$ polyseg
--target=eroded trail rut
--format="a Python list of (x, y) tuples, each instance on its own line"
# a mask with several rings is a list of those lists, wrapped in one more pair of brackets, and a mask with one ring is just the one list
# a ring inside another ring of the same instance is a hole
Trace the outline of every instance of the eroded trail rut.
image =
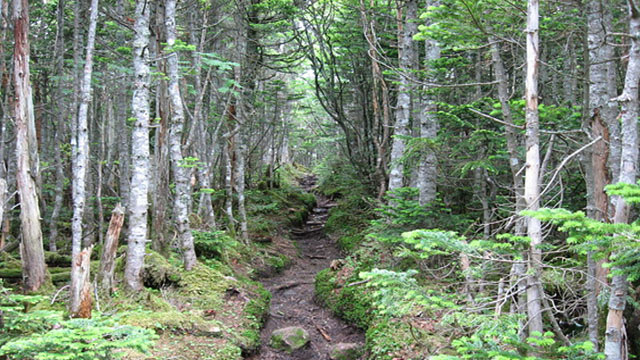
[[(314, 298), (314, 280), (317, 273), (330, 265), (332, 260), (340, 258), (340, 252), (333, 241), (324, 233), (323, 228), (328, 216), (328, 211), (332, 204), (325, 198), (317, 195), (317, 205), (308, 219), (303, 229), (293, 229), (291, 235), (298, 245), (300, 253), (287, 270), (273, 277), (262, 279), (263, 284), (272, 294), (270, 315), (261, 334), (262, 344), (260, 351), (249, 358), (253, 360), (328, 359), (331, 347), (338, 343), (364, 343), (364, 337), (360, 330), (344, 322), (333, 315), (331, 311), (316, 302)], [(309, 332), (311, 339), (310, 344), (290, 354), (269, 347), (270, 334), (275, 330), (290, 326), (301, 326)], [(307, 190), (311, 189), (315, 181), (313, 177), (304, 179), (301, 185)]]

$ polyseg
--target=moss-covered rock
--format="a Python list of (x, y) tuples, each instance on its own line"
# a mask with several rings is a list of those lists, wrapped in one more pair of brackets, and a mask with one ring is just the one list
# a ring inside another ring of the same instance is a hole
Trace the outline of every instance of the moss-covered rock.
[(180, 269), (174, 266), (162, 255), (152, 250), (148, 250), (145, 258), (142, 276), (143, 276), (143, 281), (145, 286), (155, 289), (159, 289), (165, 286), (177, 283), (180, 281), (181, 275)]
[(303, 327), (292, 326), (275, 330), (271, 335), (270, 342), (270, 346), (276, 349), (286, 351), (290, 353), (303, 347), (309, 343), (310, 339), (310, 335)]

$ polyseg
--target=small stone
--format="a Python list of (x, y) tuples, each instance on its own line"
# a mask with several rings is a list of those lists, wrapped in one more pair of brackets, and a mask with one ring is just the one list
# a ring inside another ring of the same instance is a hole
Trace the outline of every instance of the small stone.
[(271, 335), (270, 346), (276, 349), (286, 351), (290, 353), (303, 347), (310, 342), (310, 335), (304, 328), (295, 326), (294, 326), (274, 330)]
[(362, 345), (354, 343), (340, 343), (333, 345), (330, 349), (330, 360), (356, 360), (361, 356), (362, 352)]
[(196, 335), (202, 336), (213, 337), (219, 337), (223, 335), (223, 331), (220, 326), (213, 325), (203, 324), (196, 327)]

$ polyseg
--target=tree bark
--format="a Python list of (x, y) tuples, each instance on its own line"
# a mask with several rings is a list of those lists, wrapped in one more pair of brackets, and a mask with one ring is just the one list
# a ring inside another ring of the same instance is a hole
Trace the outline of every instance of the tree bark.
[[(72, 307), (70, 311), (70, 316), (73, 318), (91, 318), (92, 304), (92, 288), (90, 276), (90, 259), (93, 246), (89, 246), (78, 253), (72, 256), (72, 280), (71, 278), (72, 285), (70, 290), (72, 302)], [(77, 284), (74, 286), (74, 282)]]
[[(538, 35), (539, 27), (539, 5), (538, 0), (529, 0), (527, 13), (526, 48), (527, 58), (525, 91), (526, 107), (526, 164), (524, 196), (528, 210), (539, 210), (540, 194), (539, 175), (540, 169), (539, 134), (538, 95), (539, 41)], [(541, 254), (540, 246), (542, 241), (541, 221), (533, 217), (527, 217), (527, 231), (530, 241), (530, 246), (528, 266), (527, 291), (527, 310), (529, 324), (528, 328), (530, 337), (534, 332), (541, 335), (543, 331), (541, 297), (538, 284), (540, 280)]]
[[(638, 87), (640, 79), (640, 12), (634, 0), (628, 0), (629, 16), (629, 28), (631, 47), (629, 51), (629, 58), (623, 92), (617, 99), (621, 106), (621, 126), (622, 142), (621, 147), (619, 183), (635, 184), (637, 174), (638, 148), (637, 120), (638, 116)], [(623, 312), (625, 308), (628, 284), (625, 275), (616, 275), (612, 278), (605, 335), (605, 345), (604, 352), (607, 360), (627, 360), (627, 343), (625, 333)], [(630, 207), (621, 197), (614, 197), (615, 208), (614, 223), (628, 223)]]
[[(145, 248), (147, 241), (147, 225), (149, 181), (149, 119), (150, 115), (149, 92), (149, 52), (148, 48), (150, 31), (149, 27), (150, 5), (147, 0), (137, 0), (135, 13), (136, 19), (134, 27), (135, 34), (133, 43), (134, 83), (134, 90), (132, 100), (132, 106), (135, 119), (132, 135), (131, 165), (133, 164), (129, 195), (129, 227), (127, 261), (125, 271), (125, 282), (128, 289), (135, 291), (143, 288), (141, 273), (144, 262)], [(105, 254), (107, 251), (107, 243), (105, 243)]]
[(24, 287), (27, 292), (37, 291), (47, 279), (47, 274), (42, 241), (42, 234), (40, 222), (40, 212), (35, 179), (37, 178), (39, 170), (38, 166), (37, 147), (35, 140), (35, 127), (30, 80), (30, 55), (28, 35), (29, 31), (29, 6), (27, 0), (14, 0), (13, 5), (14, 35), (14, 53), (13, 57), (14, 73), (14, 87), (15, 95), (14, 108), (16, 139), (16, 179), (20, 202), (21, 236), (21, 255), (22, 259)]
[(415, 52), (413, 42), (413, 37), (417, 31), (417, 0), (407, 0), (402, 9), (407, 13), (404, 16), (404, 22), (399, 25), (399, 69), (400, 75), (398, 88), (396, 118), (390, 156), (390, 165), (389, 184), (388, 189), (392, 191), (404, 186), (404, 167), (402, 161), (406, 144), (403, 138), (409, 135), (409, 123), (411, 115), (411, 94), (413, 89), (413, 85), (411, 71), (415, 63)]
[(172, 47), (176, 44), (175, 0), (165, 0), (165, 22), (167, 34), (167, 46), (171, 52), (167, 56), (167, 72), (169, 79), (168, 88), (171, 104), (170, 153), (175, 183), (174, 210), (174, 219), (177, 229), (183, 254), (184, 269), (190, 270), (195, 266), (196, 258), (189, 220), (189, 211), (191, 199), (190, 174), (189, 168), (184, 166), (182, 150), (182, 136), (184, 129), (184, 112), (179, 85), (179, 69), (177, 52)]
[[(62, 207), (64, 198), (64, 185), (65, 175), (64, 171), (65, 163), (65, 158), (61, 150), (61, 146), (64, 141), (66, 130), (66, 123), (65, 121), (66, 109), (61, 100), (58, 104), (55, 133), (53, 146), (56, 166), (53, 209), (49, 221), (49, 251), (57, 251), (58, 225), (58, 221)], [(65, 0), (58, 0), (55, 54), (55, 70), (57, 74), (63, 74), (64, 68), (64, 20)], [(55, 93), (56, 98), (62, 99), (64, 94), (64, 80), (60, 75)]]
[(119, 204), (117, 204), (113, 211), (102, 251), (99, 274), (99, 286), (105, 293), (110, 294), (115, 286), (114, 274), (115, 266), (114, 265), (116, 253), (118, 248), (120, 232), (124, 223), (125, 213), (125, 209)]
[[(436, 153), (433, 147), (431, 143), (424, 149), (425, 153), (422, 157), (419, 164), (417, 178), (417, 186), (419, 190), (419, 204), (424, 206), (436, 199), (437, 193), (436, 181), (437, 179), (437, 160)], [(436, 113), (437, 109), (435, 95), (429, 92), (431, 90), (428, 86), (424, 86), (423, 93), (420, 97), (419, 111), (418, 115), (420, 130), (420, 138), (432, 141), (436, 139), (439, 126)], [(427, 72), (431, 71), (431, 64), (440, 58), (441, 49), (437, 41), (430, 39), (425, 41), (425, 64)], [(438, 0), (431, 0), (427, 2), (427, 7), (440, 5)], [(432, 79), (433, 75), (427, 75), (427, 79)]]
[[(73, 208), (72, 231), (72, 246), (71, 291), (70, 313), (72, 317), (91, 317), (91, 292), (86, 293), (86, 287), (91, 285), (84, 282), (89, 282), (89, 269), (84, 269), (81, 251), (83, 240), (83, 221), (86, 197), (86, 176), (89, 163), (89, 145), (88, 110), (91, 99), (91, 83), (93, 64), (93, 55), (98, 12), (98, 0), (91, 0), (91, 6), (89, 24), (89, 30), (87, 36), (86, 55), (80, 91), (80, 99), (75, 126), (72, 134), (73, 170)], [(87, 250), (90, 256), (91, 249)], [(89, 296), (88, 301), (84, 296)], [(86, 308), (88, 303), (88, 311)]]

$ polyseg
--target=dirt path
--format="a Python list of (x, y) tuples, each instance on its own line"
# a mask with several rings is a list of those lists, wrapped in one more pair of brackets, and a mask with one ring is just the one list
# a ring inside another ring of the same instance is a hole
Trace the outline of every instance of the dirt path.
[[(330, 265), (331, 261), (342, 257), (335, 244), (324, 233), (323, 228), (328, 216), (328, 211), (332, 204), (327, 199), (317, 196), (317, 204), (303, 229), (292, 229), (291, 236), (297, 243), (300, 250), (300, 256), (294, 260), (292, 266), (279, 275), (261, 280), (272, 295), (270, 316), (261, 335), (263, 345), (258, 353), (248, 358), (252, 360), (321, 360), (329, 359), (330, 345), (338, 343), (364, 343), (364, 337), (360, 330), (335, 317), (329, 310), (317, 304), (314, 298), (314, 280), (317, 273)], [(271, 334), (274, 330), (290, 326), (303, 326), (311, 336), (311, 343), (304, 348), (290, 354), (272, 349), (268, 344)], [(303, 180), (301, 185), (308, 190), (313, 186), (316, 178), (310, 177)]]

